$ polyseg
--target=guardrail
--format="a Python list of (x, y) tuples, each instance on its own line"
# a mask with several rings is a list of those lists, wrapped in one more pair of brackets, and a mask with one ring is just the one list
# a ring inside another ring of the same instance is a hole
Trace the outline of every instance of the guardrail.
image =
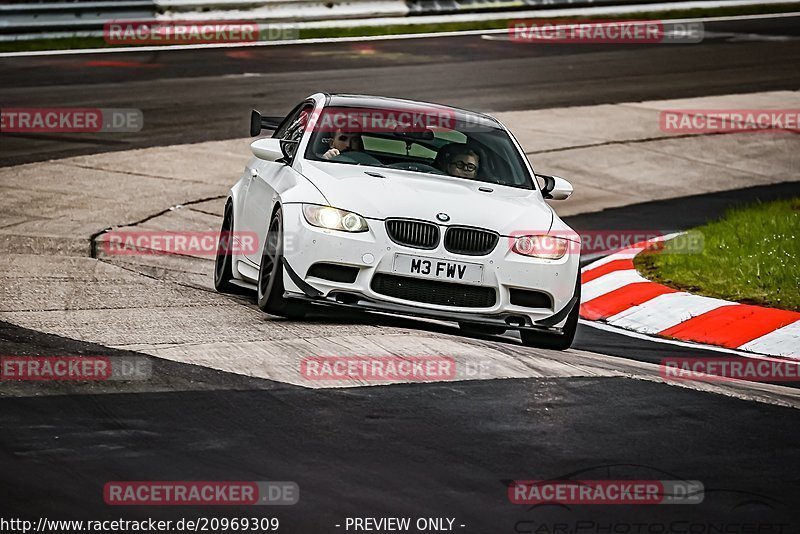
[[(511, 11), (524, 9), (645, 4), (660, 0), (82, 0), (60, 1), (26, 0), (6, 0), (5, 4), (0, 6), (0, 41), (4, 41), (83, 36), (102, 36), (103, 25), (110, 21), (128, 20), (143, 21), (174, 20), (243, 20), (261, 23), (382, 18), (496, 11)], [(691, 0), (670, 0), (674, 2), (683, 2)]]
[(74, 1), (40, 2), (27, 1), (23, 2), (18, 1), (0, 5), (0, 34), (5, 35), (23, 34), (30, 32), (84, 30), (100, 29), (106, 21), (117, 19), (148, 20), (155, 16), (155, 4), (153, 0), (106, 0), (100, 1), (72, 0)]
[(541, 0), (409, 0), (410, 15), (421, 15), (440, 14), (463, 13), (484, 11), (547, 8), (636, 4), (656, 3), (662, 0), (542, 0)]

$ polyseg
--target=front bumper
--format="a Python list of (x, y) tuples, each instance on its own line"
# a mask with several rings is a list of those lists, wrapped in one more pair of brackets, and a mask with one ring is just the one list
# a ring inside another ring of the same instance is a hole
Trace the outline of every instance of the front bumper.
[[(502, 238), (491, 254), (484, 256), (461, 255), (448, 252), (441, 243), (434, 250), (422, 250), (396, 244), (387, 235), (383, 221), (369, 219), (370, 231), (353, 234), (314, 227), (306, 222), (299, 204), (283, 205), (285, 226), (284, 235), (284, 285), (287, 297), (300, 298), (319, 304), (475, 323), (515, 329), (558, 331), (575, 303), (576, 283), (579, 267), (579, 252), (571, 251), (560, 260), (546, 260), (522, 256), (511, 251), (509, 238)], [(489, 307), (469, 308), (417, 302), (375, 293), (370, 284), (376, 273), (398, 275), (392, 271), (396, 253), (409, 254), (444, 260), (483, 264), (483, 277), (479, 286), (492, 288), (495, 292), (495, 304)], [(320, 261), (359, 269), (354, 283), (343, 283), (306, 275), (312, 265)], [(550, 307), (532, 308), (510, 304), (510, 288), (534, 290), (549, 295)]]

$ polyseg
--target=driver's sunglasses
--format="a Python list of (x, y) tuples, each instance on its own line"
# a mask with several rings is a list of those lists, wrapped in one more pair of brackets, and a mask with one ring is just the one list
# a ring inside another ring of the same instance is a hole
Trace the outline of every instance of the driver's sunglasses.
[(456, 166), (455, 167), (460, 170), (465, 170), (468, 172), (474, 172), (479, 168), (475, 164), (462, 161), (454, 161), (449, 164)]

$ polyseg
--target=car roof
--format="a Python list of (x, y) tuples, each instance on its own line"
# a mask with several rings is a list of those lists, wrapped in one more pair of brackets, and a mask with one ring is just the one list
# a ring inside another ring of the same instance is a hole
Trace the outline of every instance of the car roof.
[(428, 102), (371, 95), (336, 93), (326, 94), (328, 101), (326, 106), (343, 107), (378, 107), (403, 111), (418, 111), (423, 110), (427, 112), (431, 111), (452, 113), (463, 119), (467, 119), (474, 125), (505, 129), (495, 118), (485, 114), (450, 106)]

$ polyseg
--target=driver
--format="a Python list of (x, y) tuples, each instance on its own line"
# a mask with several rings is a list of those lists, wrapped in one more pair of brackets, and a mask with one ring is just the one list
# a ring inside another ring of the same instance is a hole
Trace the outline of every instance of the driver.
[(329, 139), (329, 149), (320, 157), (329, 160), (342, 153), (350, 151), (364, 151), (364, 147), (363, 140), (360, 133), (356, 132), (344, 132), (340, 129), (337, 129), (333, 137)]
[(444, 172), (452, 176), (472, 179), (476, 179), (480, 166), (480, 156), (476, 151), (467, 144), (457, 143), (452, 143), (442, 148), (436, 159), (437, 167)]

